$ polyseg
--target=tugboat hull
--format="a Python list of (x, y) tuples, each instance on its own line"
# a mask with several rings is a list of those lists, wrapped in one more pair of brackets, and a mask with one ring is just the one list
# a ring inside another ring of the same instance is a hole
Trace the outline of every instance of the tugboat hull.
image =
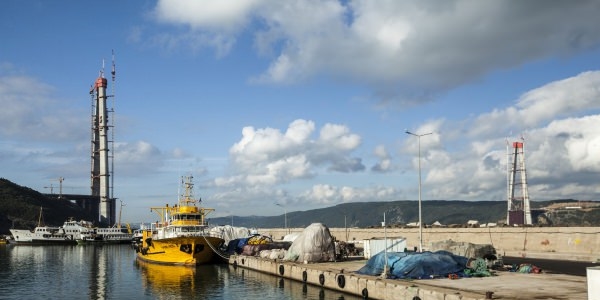
[(147, 262), (172, 265), (198, 265), (212, 263), (216, 258), (215, 250), (223, 243), (223, 239), (217, 237), (207, 236), (196, 236), (194, 237), (181, 237), (153, 240), (150, 238), (145, 238), (142, 246), (136, 249), (137, 255), (137, 259)]

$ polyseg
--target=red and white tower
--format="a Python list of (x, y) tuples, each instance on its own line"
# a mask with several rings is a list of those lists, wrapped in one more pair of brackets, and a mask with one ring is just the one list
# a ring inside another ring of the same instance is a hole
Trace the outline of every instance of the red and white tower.
[[(531, 225), (532, 223), (530, 205), (528, 191), (524, 152), (524, 139), (521, 139), (521, 142), (512, 142), (512, 149), (507, 141), (507, 199), (508, 203), (507, 224), (510, 225)], [(517, 180), (518, 174), (520, 178)]]
[[(96, 80), (90, 92), (92, 99), (92, 121), (91, 178), (91, 195), (99, 197), (99, 222), (104, 224), (111, 225), (115, 224), (115, 199), (112, 195), (113, 161), (113, 156), (111, 153), (111, 149), (114, 143), (114, 135), (109, 139), (109, 128), (114, 127), (111, 122), (114, 118), (109, 121), (109, 113), (114, 113), (113, 109), (108, 107), (107, 97), (112, 97), (107, 95), (107, 80), (104, 76), (104, 70), (102, 70), (99, 77)], [(113, 60), (112, 76), (114, 85), (115, 74), (114, 59)]]

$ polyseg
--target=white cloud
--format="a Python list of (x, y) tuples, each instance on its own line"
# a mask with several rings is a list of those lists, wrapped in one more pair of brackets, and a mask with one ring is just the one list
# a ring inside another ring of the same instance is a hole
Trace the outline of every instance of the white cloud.
[(301, 202), (306, 202), (321, 206), (332, 205), (341, 203), (356, 202), (382, 201), (397, 200), (397, 192), (394, 188), (377, 186), (377, 187), (360, 188), (345, 186), (339, 187), (326, 184), (317, 184), (302, 194), (299, 198)]
[[(406, 2), (402, 1), (268, 1), (202, 1), (160, 0), (156, 7), (156, 15), (160, 21), (191, 26), (193, 35), (218, 37), (231, 47), (237, 35), (248, 32), (253, 34), (258, 55), (270, 55), (272, 61), (263, 74), (255, 76), (259, 81), (287, 83), (305, 79), (317, 74), (330, 74), (336, 77), (366, 83), (381, 97), (392, 97), (401, 93), (406, 101), (429, 99), (430, 93), (455, 87), (481, 77), (493, 70), (515, 67), (527, 62), (557, 55), (568, 56), (600, 45), (599, 19), (600, 5), (595, 1), (560, 2), (534, 1), (510, 1), (484, 2), (467, 0)], [(221, 48), (218, 53), (224, 54), (222, 43), (203, 37), (199, 42)]]
[(591, 71), (582, 73), (576, 76), (562, 80), (553, 82), (541, 87), (525, 93), (518, 101), (519, 117), (523, 122), (525, 126), (532, 125), (536, 126), (540, 122), (566, 116), (583, 111), (596, 110), (600, 109), (600, 76), (600, 71)]
[[(600, 193), (600, 188), (594, 188), (594, 177), (600, 170), (600, 131), (596, 128), (600, 121), (600, 115), (590, 114), (587, 109), (596, 107), (594, 100), (599, 98), (596, 86), (596, 72), (586, 72), (574, 77), (550, 83), (523, 94), (513, 106), (497, 109), (472, 119), (450, 121), (443, 119), (429, 120), (411, 131), (419, 134), (432, 133), (421, 137), (421, 166), (423, 174), (423, 199), (506, 200), (506, 182), (507, 142), (511, 144), (516, 137), (506, 137), (505, 133), (509, 128), (517, 132), (525, 132), (527, 171), (531, 200), (541, 200), (568, 197), (590, 198)], [(251, 171), (237, 172), (237, 176), (218, 178), (219, 185), (254, 194), (260, 192), (267, 194), (274, 186), (290, 205), (301, 203), (308, 206), (323, 206), (355, 201), (380, 201), (406, 199), (405, 195), (416, 195), (417, 185), (361, 187), (357, 180), (350, 178), (331, 181), (324, 171), (354, 172), (363, 170), (361, 157), (353, 157), (352, 153), (361, 145), (361, 137), (352, 133), (348, 127), (338, 124), (324, 124), (315, 139), (315, 125), (312, 121), (296, 120), (290, 124), (285, 134), (274, 128), (255, 129), (250, 127), (244, 129), (242, 139), (231, 148), (232, 161), (238, 163), (235, 167)], [(399, 160), (412, 161), (411, 167), (392, 165), (390, 155), (383, 145), (378, 145), (374, 151), (376, 162), (372, 171), (416, 172), (419, 163), (417, 137), (406, 135)], [(299, 191), (286, 190), (283, 184), (299, 178), (311, 178), (311, 186)], [(522, 115), (526, 112), (534, 116), (528, 123), (512, 122), (516, 115)], [(557, 106), (551, 115), (544, 115), (548, 104)], [(563, 92), (578, 89), (576, 93)]]
[(76, 141), (89, 136), (89, 131), (81, 124), (90, 124), (89, 113), (82, 111), (75, 111), (69, 108), (54, 95), (54, 88), (31, 77), (20, 75), (0, 76), (0, 118), (0, 137), (9, 138), (17, 140), (24, 139), (30, 141)]
[(485, 136), (495, 132), (521, 132), (549, 122), (557, 118), (581, 114), (600, 109), (600, 71), (592, 71), (582, 73), (572, 77), (550, 83), (523, 94), (517, 101), (516, 105), (479, 115), (472, 125), (474, 129), (469, 134), (473, 136)]
[(378, 162), (371, 168), (372, 171), (377, 172), (383, 172), (381, 173), (387, 172), (392, 170), (392, 163), (391, 158), (386, 149), (384, 145), (377, 145), (374, 151), (375, 156), (378, 158)]
[[(525, 139), (525, 153), (527, 172), (531, 198), (535, 200), (564, 198), (562, 197), (586, 199), (598, 195), (598, 191), (593, 188), (596, 175), (600, 170), (600, 132), (597, 127), (600, 122), (600, 115), (592, 113), (597, 108), (600, 92), (598, 88), (599, 73), (595, 71), (550, 83), (525, 93), (515, 105), (483, 114), (472, 120), (443, 123), (443, 130), (440, 135), (448, 146), (455, 138), (458, 144), (452, 146), (452, 153), (445, 148), (425, 144), (427, 137), (422, 137), (422, 162), (423, 172), (427, 174), (424, 182), (426, 193), (434, 199), (488, 199), (501, 200), (506, 198), (506, 162), (507, 158), (506, 143), (510, 145), (516, 137), (503, 137), (507, 131), (522, 132)], [(416, 168), (417, 162), (414, 158), (412, 167)]]
[(350, 134), (349, 129), (343, 125), (331, 124), (325, 124), (320, 132), (319, 141), (320, 142), (334, 148), (336, 150), (346, 151), (355, 149), (360, 143), (360, 137), (355, 134)]
[(165, 157), (157, 147), (145, 141), (137, 141), (135, 142), (123, 142), (115, 143), (114, 149), (115, 153), (115, 163), (118, 167), (119, 175), (132, 176), (147, 176), (156, 173), (164, 164)]
[(311, 178), (320, 171), (319, 167), (325, 167), (331, 171), (344, 172), (351, 172), (360, 171), (364, 169), (360, 159), (348, 156), (360, 145), (360, 137), (352, 132), (345, 126), (337, 124), (326, 124), (321, 128), (318, 138), (311, 138), (315, 130), (315, 122), (299, 119), (290, 123), (285, 133), (273, 128), (256, 129), (252, 127), (243, 127), (241, 140), (233, 145), (230, 149), (232, 173), (245, 175), (235, 175), (224, 178), (217, 178), (213, 183), (218, 186), (237, 185), (274, 185), (284, 183), (294, 179)]
[(205, 27), (229, 31), (236, 30), (246, 24), (248, 16), (257, 5), (263, 1), (257, 0), (199, 0), (195, 1), (177, 0), (159, 0), (154, 12), (157, 19), (164, 22), (187, 25), (193, 28), (200, 28)]

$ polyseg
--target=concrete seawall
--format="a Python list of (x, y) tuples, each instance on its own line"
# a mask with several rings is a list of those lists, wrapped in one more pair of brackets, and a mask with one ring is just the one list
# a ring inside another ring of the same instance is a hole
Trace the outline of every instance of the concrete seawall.
[[(423, 246), (425, 251), (432, 242), (451, 240), (459, 242), (468, 242), (476, 244), (492, 244), (501, 255), (512, 256), (570, 260), (600, 262), (600, 227), (492, 227), (490, 228), (423, 228)], [(343, 241), (360, 241), (366, 239), (384, 237), (384, 228), (329, 228), (332, 235)], [(402, 237), (407, 239), (407, 247), (411, 249), (419, 246), (419, 228), (386, 228), (385, 233), (388, 237)], [(305, 228), (264, 228), (257, 231), (262, 234), (271, 236), (275, 239), (280, 239), (288, 233), (301, 233)]]
[(229, 259), (229, 263), (235, 269), (241, 268), (248, 269), (272, 275), (281, 278), (289, 279), (334, 291), (355, 295), (364, 299), (407, 300), (467, 300), (500, 299), (558, 299), (581, 300), (587, 299), (586, 277), (557, 274), (526, 274), (515, 272), (499, 272), (494, 276), (486, 277), (464, 278), (456, 280), (445, 278), (413, 280), (390, 279), (379, 276), (360, 275), (355, 272), (365, 265), (366, 260), (354, 260), (338, 262), (302, 263), (261, 258), (252, 256), (232, 255)]
[(264, 259), (257, 257), (232, 255), (228, 262), (236, 268), (245, 268), (292, 280), (354, 295), (361, 296), (365, 299), (421, 299), (468, 300), (491, 299), (485, 297), (485, 292), (459, 291), (452, 288), (417, 284), (416, 282), (385, 279), (374, 276), (360, 275), (353, 272), (363, 266), (365, 261), (328, 263), (315, 263), (305, 264)]

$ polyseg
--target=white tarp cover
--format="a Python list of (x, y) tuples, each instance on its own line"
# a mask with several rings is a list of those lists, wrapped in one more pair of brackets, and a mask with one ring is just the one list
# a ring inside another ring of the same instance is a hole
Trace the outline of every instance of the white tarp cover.
[(259, 252), (259, 256), (262, 258), (265, 258), (274, 260), (283, 259), (285, 256), (287, 252), (285, 249), (271, 249), (269, 250), (263, 250)]
[(210, 233), (217, 236), (221, 236), (224, 240), (226, 245), (232, 240), (240, 238), (246, 238), (251, 236), (250, 230), (245, 227), (235, 227), (228, 225), (223, 226), (216, 226), (210, 229)]
[(301, 234), (299, 233), (291, 233), (286, 235), (285, 235), (283, 239), (283, 241), (292, 242)]
[(288, 250), (284, 260), (303, 262), (314, 262), (335, 261), (335, 251), (334, 240), (330, 233), (329, 229), (323, 223), (313, 223), (304, 229), (302, 233), (296, 238)]

